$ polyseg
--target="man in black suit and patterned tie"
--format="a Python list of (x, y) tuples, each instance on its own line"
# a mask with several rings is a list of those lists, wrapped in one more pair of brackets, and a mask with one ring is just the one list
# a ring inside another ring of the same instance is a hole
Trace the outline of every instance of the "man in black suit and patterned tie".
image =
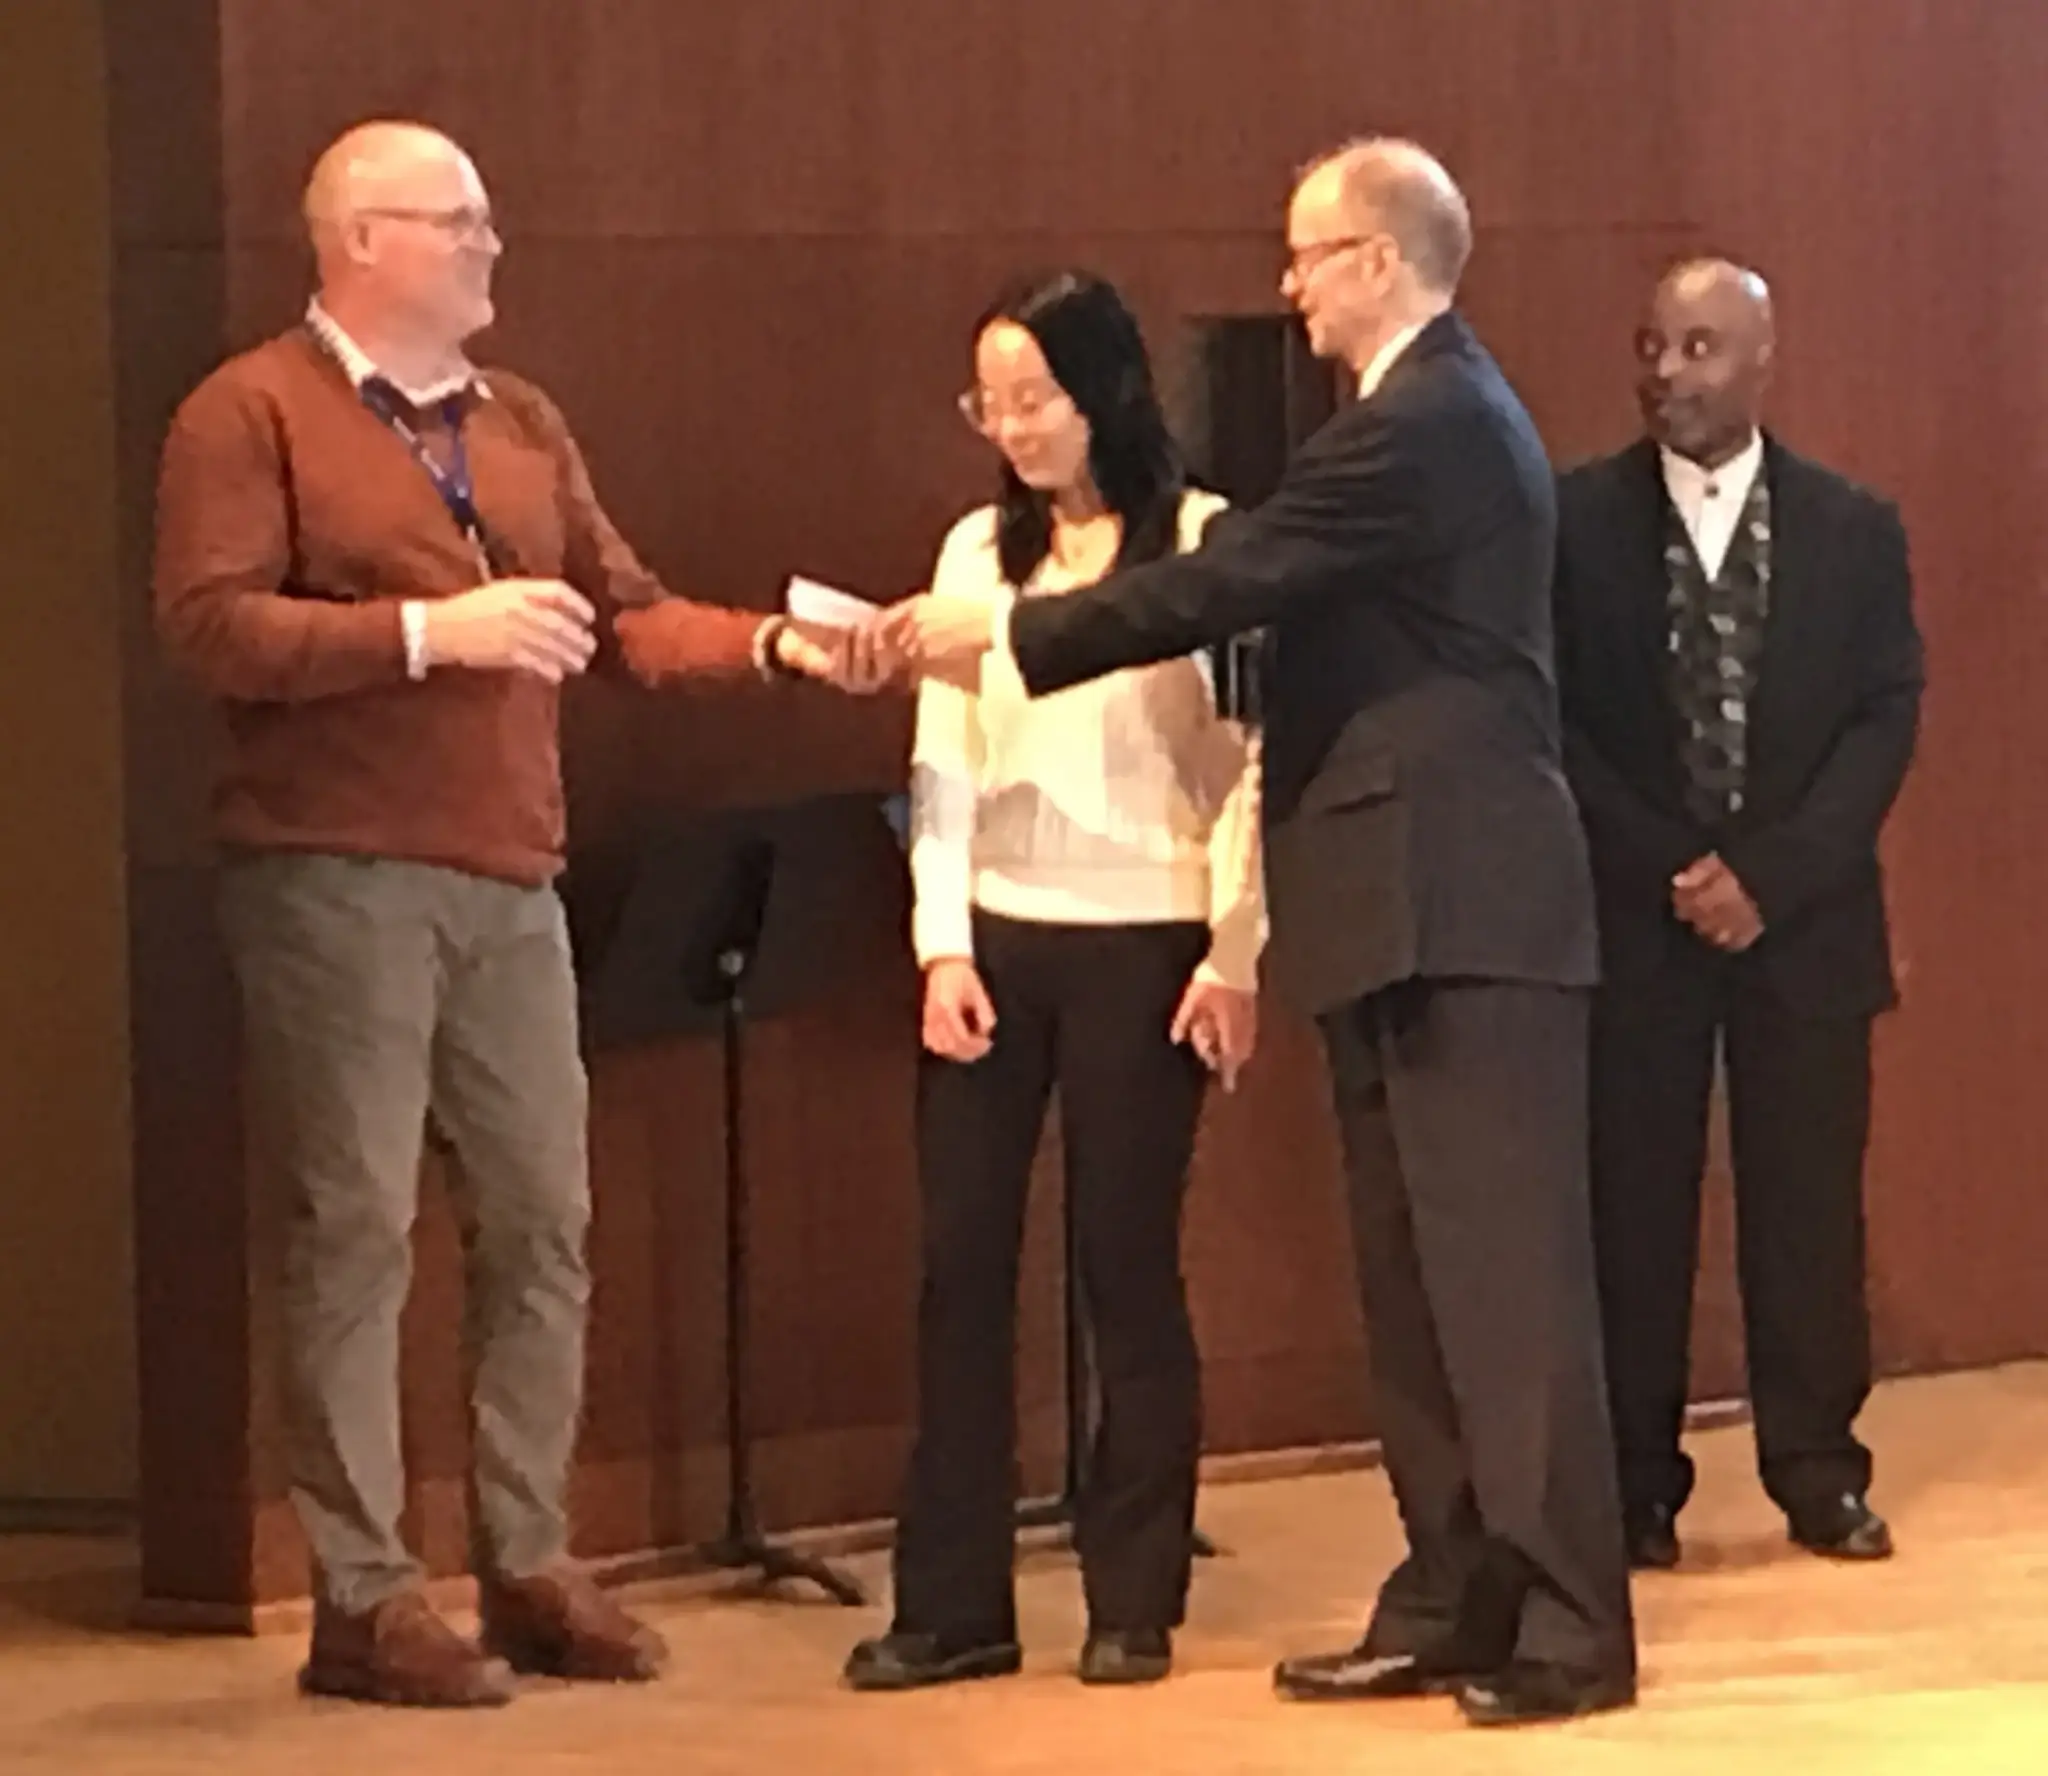
[(1264, 668), (1266, 861), (1273, 984), (1321, 1023), (1344, 1145), (1384, 1451), (1409, 1543), (1357, 1647), (1283, 1662), (1276, 1684), (1290, 1698), (1381, 1698), (1451, 1690), (1477, 1725), (1551, 1720), (1626, 1705), (1636, 1696), (1635, 1646), (1600, 1352), (1586, 1169), (1586, 1043), (1597, 950), (1586, 847), (1563, 770), (1550, 621), (1555, 485), (1538, 435), (1501, 371), (1452, 306), (1472, 241), (1467, 203), (1440, 163), (1411, 143), (1369, 139), (1330, 154), (1304, 174), (1290, 205), (1283, 293), (1303, 315), (1312, 348), (1355, 374), (1359, 397), (1297, 452), (1270, 502), (1212, 527), (1201, 550), (1116, 571), (1088, 590), (1018, 601), (997, 634), (984, 604), (923, 598), (896, 608), (881, 636), (922, 672), (973, 674), (990, 646), (1007, 646), (1034, 696), (1263, 628), (1271, 640)]
[(1759, 427), (1774, 347), (1770, 294), (1755, 272), (1716, 259), (1682, 264), (1662, 279), (1636, 345), (1644, 440), (1562, 477), (1555, 610), (1568, 768), (1590, 838), (1604, 957), (1591, 1052), (1593, 1195), (1609, 1382), (1632, 1564), (1668, 1568), (1680, 1559), (1675, 1523), (1693, 1479), (1680, 1443), (1711, 1088), (1718, 1054), (1726, 1069), (1750, 1383), (1762, 1480), (1800, 1546), (1841, 1560), (1881, 1559), (1892, 1551), (1888, 1527), (1867, 1503), (1872, 1458), (1851, 1429), (1870, 1388), (1862, 1200), (1873, 1016), (1895, 1001), (1877, 839), (1913, 754), (1923, 673), (1904, 534), (1894, 507), (1785, 448)]

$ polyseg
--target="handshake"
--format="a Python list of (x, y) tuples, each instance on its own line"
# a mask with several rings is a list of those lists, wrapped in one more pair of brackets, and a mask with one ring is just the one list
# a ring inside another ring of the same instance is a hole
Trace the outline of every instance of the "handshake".
[(873, 606), (800, 580), (792, 584), (789, 613), (779, 619), (769, 641), (774, 664), (785, 672), (808, 677), (860, 695), (919, 678), (934, 678), (972, 691), (978, 683), (981, 658), (994, 644), (994, 611), (981, 601), (918, 594), (889, 607)]

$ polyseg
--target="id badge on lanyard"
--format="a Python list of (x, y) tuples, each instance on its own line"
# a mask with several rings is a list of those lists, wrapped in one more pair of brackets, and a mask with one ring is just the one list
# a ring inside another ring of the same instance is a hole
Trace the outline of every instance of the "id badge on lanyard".
[(423, 439), (400, 410), (392, 392), (367, 380), (361, 389), (363, 401), (400, 439), (433, 485), (448, 512), (471, 545), (487, 578), (503, 577), (505, 571), (477, 510), (462, 424), (463, 412), (461, 397), (455, 396), (442, 403), (441, 414), (451, 439), (449, 459), (445, 466), (427, 447)]

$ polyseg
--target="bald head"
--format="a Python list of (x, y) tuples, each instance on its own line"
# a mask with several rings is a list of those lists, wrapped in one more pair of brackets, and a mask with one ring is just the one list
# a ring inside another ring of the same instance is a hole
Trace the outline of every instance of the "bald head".
[(315, 163), (303, 196), (303, 215), (317, 249), (343, 231), (358, 216), (392, 204), (410, 204), (423, 188), (440, 189), (451, 179), (482, 187), (466, 154), (450, 138), (422, 124), (398, 121), (374, 121), (354, 127), (329, 146)]
[(1670, 450), (1711, 467), (1741, 452), (1759, 427), (1776, 343), (1771, 297), (1766, 281), (1754, 270), (1723, 258), (1700, 258), (1675, 264), (1658, 282), (1637, 339), (1638, 397), (1649, 432)]
[(1345, 145), (1313, 164), (1302, 180), (1303, 191), (1316, 182), (1353, 232), (1387, 235), (1423, 290), (1440, 298), (1454, 295), (1472, 249), (1472, 225), (1469, 207), (1459, 188), (1439, 160), (1413, 142), (1392, 138), (1368, 138)]
[(499, 248), (483, 183), (468, 155), (442, 132), (414, 122), (375, 121), (350, 129), (321, 154), (304, 189), (303, 212), (318, 264), (322, 303), (348, 330), (419, 338), (423, 348), (448, 350), (490, 320), (489, 279)]
[(1769, 286), (1759, 272), (1722, 257), (1687, 260), (1671, 268), (1662, 278), (1653, 297), (1653, 308), (1661, 306), (1679, 310), (1709, 321), (1732, 338), (1739, 338), (1747, 349), (1767, 357), (1774, 343), (1774, 320)]

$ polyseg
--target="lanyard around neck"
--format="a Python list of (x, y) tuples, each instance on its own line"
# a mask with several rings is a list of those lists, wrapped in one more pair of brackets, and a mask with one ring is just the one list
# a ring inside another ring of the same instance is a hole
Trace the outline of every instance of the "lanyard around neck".
[(451, 440), (446, 463), (433, 454), (407, 416), (412, 406), (388, 379), (374, 375), (363, 380), (360, 391), (364, 403), (399, 438), (434, 487), (451, 518), (478, 553), (488, 573), (497, 578), (506, 571), (477, 508), (463, 430), (464, 402), (462, 395), (449, 396), (438, 408)]

